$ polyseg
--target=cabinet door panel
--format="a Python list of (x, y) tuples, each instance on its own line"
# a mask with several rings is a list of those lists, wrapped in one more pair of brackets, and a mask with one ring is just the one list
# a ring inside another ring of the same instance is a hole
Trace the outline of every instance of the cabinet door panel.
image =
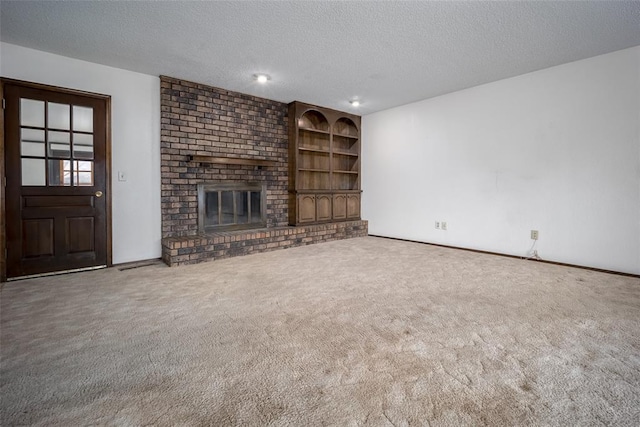
[(331, 220), (331, 195), (317, 195), (316, 197), (317, 221), (327, 221)]
[(347, 197), (347, 218), (352, 219), (356, 219), (360, 217), (360, 195), (349, 194)]
[(347, 201), (346, 194), (335, 194), (333, 197), (333, 220), (343, 220), (347, 218)]
[(316, 221), (316, 201), (314, 195), (298, 195), (297, 200), (298, 223), (307, 223)]

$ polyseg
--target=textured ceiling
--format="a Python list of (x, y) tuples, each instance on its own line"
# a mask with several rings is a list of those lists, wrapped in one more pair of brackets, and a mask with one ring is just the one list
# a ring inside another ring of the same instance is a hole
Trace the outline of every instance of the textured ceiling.
[[(297, 100), (365, 114), (544, 68), (633, 46), (640, 45), (640, 2), (242, 2), (90, 2), (28, 1), (18, 2), (2, 0), (0, 4), (0, 39), (6, 42), (98, 63), (154, 75), (167, 75), (286, 102)], [(251, 79), (255, 72), (267, 72), (273, 79), (266, 85), (260, 85)], [(348, 98), (361, 97), (362, 105), (356, 110), (348, 104)]]

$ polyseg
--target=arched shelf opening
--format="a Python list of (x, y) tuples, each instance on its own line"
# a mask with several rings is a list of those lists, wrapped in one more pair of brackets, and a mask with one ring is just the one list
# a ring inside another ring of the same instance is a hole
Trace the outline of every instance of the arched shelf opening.
[(325, 132), (329, 132), (329, 123), (325, 116), (319, 112), (314, 110), (308, 110), (301, 116), (298, 122), (298, 127), (303, 129), (314, 130)]
[(353, 137), (358, 138), (358, 129), (354, 122), (348, 118), (343, 118), (338, 119), (334, 125), (334, 134), (345, 136)]

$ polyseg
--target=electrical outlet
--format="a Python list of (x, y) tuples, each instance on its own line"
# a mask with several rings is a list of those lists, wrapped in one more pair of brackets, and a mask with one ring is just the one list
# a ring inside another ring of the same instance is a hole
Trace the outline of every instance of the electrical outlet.
[(446, 221), (442, 221), (441, 224), (441, 229), (443, 230), (447, 230), (447, 223)]
[(538, 240), (539, 236), (539, 234), (538, 230), (531, 230), (531, 239), (534, 240)]
[(436, 229), (440, 229), (440, 222), (438, 221), (435, 222), (435, 227)]

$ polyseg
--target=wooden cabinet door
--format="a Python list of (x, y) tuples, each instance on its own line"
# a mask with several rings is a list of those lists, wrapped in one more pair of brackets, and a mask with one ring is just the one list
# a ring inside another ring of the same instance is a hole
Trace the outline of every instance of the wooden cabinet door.
[(317, 214), (316, 217), (317, 221), (330, 221), (332, 216), (331, 201), (331, 195), (316, 195), (316, 210)]
[(360, 194), (347, 194), (347, 219), (360, 219)]
[(302, 194), (297, 196), (297, 207), (298, 223), (308, 223), (316, 221), (316, 204), (315, 195)]
[(345, 220), (347, 217), (347, 201), (346, 194), (334, 194), (333, 197), (333, 220)]

